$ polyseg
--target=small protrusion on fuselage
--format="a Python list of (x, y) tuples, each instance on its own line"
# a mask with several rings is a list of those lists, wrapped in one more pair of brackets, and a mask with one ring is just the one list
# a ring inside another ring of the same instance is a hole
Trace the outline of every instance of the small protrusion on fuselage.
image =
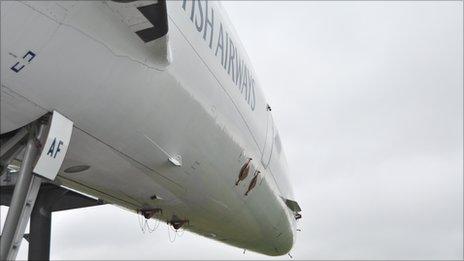
[(238, 186), (239, 182), (243, 180), (247, 177), (251, 166), (251, 162), (252, 158), (248, 158), (246, 162), (244, 163), (239, 172), (238, 180), (236, 181), (235, 185)]
[(260, 173), (260, 171), (258, 170), (256, 170), (253, 178), (250, 183), (248, 188), (245, 194), (246, 197), (250, 191), (256, 186), (257, 180)]
[(172, 220), (167, 221), (167, 224), (172, 226), (175, 230), (177, 230), (184, 226), (185, 224), (189, 224), (189, 220), (187, 219), (180, 219), (175, 215), (173, 215), (171, 219)]
[(142, 215), (147, 219), (150, 219), (158, 213), (162, 213), (162, 209), (160, 208), (155, 208), (151, 209), (140, 209), (139, 212)]

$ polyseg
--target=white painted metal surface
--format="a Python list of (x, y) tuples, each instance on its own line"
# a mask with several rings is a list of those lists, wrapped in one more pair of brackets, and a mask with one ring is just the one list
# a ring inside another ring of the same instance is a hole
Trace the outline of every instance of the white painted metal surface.
[[(294, 199), (287, 175), (285, 156), (278, 139), (277, 129), (272, 128), (272, 137), (267, 135), (269, 113), (265, 99), (245, 51), (220, 4), (215, 2), (167, 1), (167, 10), (169, 31), (167, 35), (148, 43), (141, 40), (134, 31), (138, 29), (129, 16), (134, 9), (121, 13), (124, 3), (109, 3), (105, 1), (42, 1), (19, 2), (1, 1), (1, 8), (1, 122), (1, 134), (16, 129), (50, 111), (57, 110), (75, 123), (68, 151), (56, 180), (64, 185), (134, 211), (144, 208), (163, 208), (163, 214), (155, 217), (166, 221), (174, 215), (188, 218), (190, 222), (186, 229), (205, 236), (215, 235), (214, 239), (236, 246), (271, 255), (283, 255), (291, 249), (296, 232), (294, 214), (281, 198)], [(247, 197), (243, 196), (253, 176), (251, 175), (235, 187), (240, 168), (249, 156), (254, 159), (251, 171), (260, 170), (263, 178)], [(91, 169), (75, 174), (64, 173), (64, 169), (77, 165), (89, 165)], [(182, 158), (178, 166), (168, 159), (179, 154)], [(269, 158), (268, 162), (259, 160), (264, 156)], [(158, 199), (151, 199), (153, 194), (159, 195)]]
[(34, 173), (49, 180), (54, 180), (58, 173), (64, 160), (69, 144), (73, 128), (73, 123), (67, 118), (55, 111), (53, 111), (50, 126), (46, 140), (38, 160), (33, 170)]

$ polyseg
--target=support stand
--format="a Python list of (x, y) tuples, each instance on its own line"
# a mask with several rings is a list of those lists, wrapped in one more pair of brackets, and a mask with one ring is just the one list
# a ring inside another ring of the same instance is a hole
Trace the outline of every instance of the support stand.
[(10, 260), (15, 259), (24, 234), (25, 229), (34, 205), (41, 182), (41, 178), (33, 175), (32, 170), (39, 152), (38, 140), (43, 140), (45, 132), (45, 123), (41, 123), (37, 132), (34, 125), (29, 126), (28, 137), (27, 142), (16, 185), (12, 196), (9, 210), (6, 219), (0, 243), (0, 260)]
[(46, 200), (47, 198), (41, 190), (40, 192), (34, 208), (31, 215), (30, 225), (29, 232), (29, 239), (28, 260), (50, 260), (50, 249), (51, 229), (52, 213), (50, 209), (46, 206), (47, 201)]
[[(54, 180), (63, 161), (66, 150), (62, 150), (56, 162), (39, 157), (43, 150), (42, 143), (49, 148), (55, 148), (53, 141), (58, 138), (61, 142), (56, 148), (54, 159), (64, 141), (68, 145), (72, 131), (73, 123), (55, 111), (51, 114), (47, 115), (25, 127), (16, 131), (0, 135), (0, 205), (10, 206), (3, 229), (3, 234), (0, 241), (0, 260), (12, 260), (16, 258), (23, 237), (29, 241), (29, 260), (48, 260), (50, 255), (51, 218), (53, 212), (94, 206), (104, 204), (103, 201), (80, 194), (61, 186), (50, 180)], [(24, 235), (25, 228), (30, 218), (30, 234)], [(55, 138), (51, 140), (45, 140), (46, 132)], [(46, 127), (50, 121), (50, 128)], [(21, 158), (21, 151), (25, 152)], [(31, 171), (38, 171), (35, 175)], [(45, 177), (43, 180), (39, 175)]]

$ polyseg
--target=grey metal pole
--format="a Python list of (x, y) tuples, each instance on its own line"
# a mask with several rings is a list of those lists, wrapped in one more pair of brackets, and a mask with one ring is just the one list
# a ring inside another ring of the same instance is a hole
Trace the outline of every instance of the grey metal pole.
[(19, 130), (14, 136), (4, 143), (1, 144), (0, 151), (0, 157), (2, 157), (11, 149), (15, 146), (27, 135), (27, 131), (23, 128), (24, 129)]
[(29, 241), (28, 260), (50, 260), (50, 249), (51, 227), (51, 223), (52, 215), (51, 211), (48, 206), (47, 202), (48, 196), (46, 191), (40, 191), (38, 200), (37, 200), (31, 215), (30, 224)]
[[(3, 227), (3, 231), (0, 243), (0, 260), (6, 260), (13, 243), (15, 232), (19, 224), (23, 207), (24, 206), (33, 175), (32, 173), (33, 165), (37, 157), (38, 149), (35, 143), (36, 138), (32, 130), (29, 135), (23, 159), (18, 176), (17, 184), (15, 186), (7, 216)], [(44, 133), (45, 124), (40, 126), (39, 134)]]

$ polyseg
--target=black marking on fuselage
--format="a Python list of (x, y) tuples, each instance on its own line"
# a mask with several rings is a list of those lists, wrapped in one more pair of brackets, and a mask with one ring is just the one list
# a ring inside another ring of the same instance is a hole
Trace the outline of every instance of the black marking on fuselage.
[[(145, 6), (136, 7), (153, 26), (145, 29), (141, 30), (135, 32), (145, 43), (150, 42), (159, 38), (167, 34), (168, 30), (168, 25), (166, 4), (166, 0), (158, 0), (157, 3)], [(113, 2), (120, 3), (126, 3), (137, 2), (134, 0), (112, 0)]]
[(165, 35), (167, 33), (165, 33), (158, 28), (154, 27), (150, 27), (136, 32), (137, 35), (146, 43), (157, 39)]
[[(31, 63), (31, 62), (36, 56), (37, 55), (33, 52), (29, 50), (22, 58), (22, 60), (17, 61), (10, 69), (14, 71), (15, 73), (19, 73), (27, 64)], [(12, 54), (11, 55), (17, 58), (18, 57)]]
[(159, 0), (156, 4), (152, 4), (147, 6), (138, 7), (137, 9), (141, 12), (154, 27), (147, 28), (136, 32), (137, 35), (145, 42), (149, 42), (157, 39), (167, 34), (168, 30), (168, 26), (166, 5), (166, 1)]

